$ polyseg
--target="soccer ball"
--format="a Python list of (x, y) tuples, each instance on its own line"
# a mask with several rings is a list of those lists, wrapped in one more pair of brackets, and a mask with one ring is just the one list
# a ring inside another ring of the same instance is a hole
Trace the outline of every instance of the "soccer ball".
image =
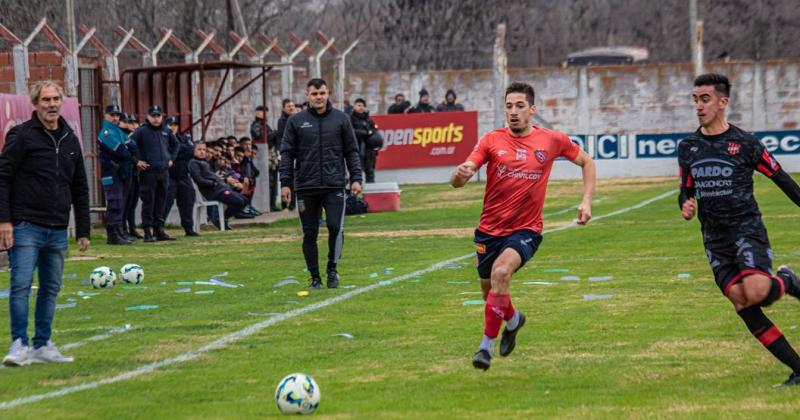
[(130, 263), (123, 266), (120, 271), (120, 277), (124, 282), (132, 284), (138, 284), (142, 282), (144, 278), (144, 273), (142, 267), (137, 264)]
[(94, 288), (109, 288), (114, 286), (116, 281), (116, 275), (110, 267), (105, 266), (101, 266), (94, 269), (91, 274), (91, 283)]
[(315, 381), (308, 375), (301, 373), (293, 373), (283, 378), (278, 384), (275, 394), (276, 403), (281, 412), (285, 414), (310, 414), (314, 412), (319, 405), (321, 397), (321, 393), (319, 388)]

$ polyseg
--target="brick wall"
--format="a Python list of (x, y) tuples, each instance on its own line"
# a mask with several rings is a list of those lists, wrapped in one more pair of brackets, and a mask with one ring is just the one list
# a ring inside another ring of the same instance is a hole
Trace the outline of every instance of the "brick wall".
[[(32, 52), (28, 54), (29, 76), (29, 84), (42, 80), (51, 79), (60, 81), (64, 81), (65, 70), (62, 64), (63, 60), (62, 56), (57, 52), (43, 51), (45, 52)], [(13, 53), (9, 51), (0, 52), (0, 93), (16, 93), (15, 88), (15, 82), (13, 62)]]

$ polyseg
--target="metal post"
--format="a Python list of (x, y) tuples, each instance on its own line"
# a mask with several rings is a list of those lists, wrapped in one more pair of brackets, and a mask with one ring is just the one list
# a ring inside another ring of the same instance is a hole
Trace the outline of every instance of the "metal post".
[(690, 38), (691, 58), (693, 64), (697, 55), (696, 45), (697, 33), (697, 28), (696, 23), (698, 19), (697, 12), (697, 0), (689, 0), (689, 22), (690, 32), (691, 40)]
[(699, 75), (704, 73), (703, 56), (703, 21), (699, 19), (696, 23), (695, 54), (693, 60), (695, 76)]
[(159, 42), (150, 52), (150, 59), (153, 66), (157, 66), (157, 56), (159, 52), (171, 37), (173, 32), (170, 28), (163, 36)]
[(503, 93), (505, 88), (508, 84), (507, 61), (507, 54), (505, 46), (506, 28), (506, 24), (498, 24), (497, 29), (493, 57), (493, 97), (494, 127), (504, 127), (504, 114)]
[(321, 65), (321, 58), (328, 49), (332, 47), (335, 40), (335, 38), (331, 38), (317, 53), (313, 55), (313, 60), (312, 77), (317, 78), (322, 78)]
[(25, 56), (23, 49), (22, 41), (2, 24), (0, 24), (0, 35), (7, 43), (12, 44), (14, 73), (15, 77), (15, 90), (17, 94), (24, 94), (26, 83), (24, 83)]
[(341, 53), (336, 56), (336, 65), (334, 69), (335, 86), (334, 93), (336, 106), (340, 109), (344, 109), (345, 91), (346, 67), (346, 56), (356, 47), (359, 42), (358, 39), (352, 43)]
[[(204, 112), (204, 108), (205, 91), (201, 87), (203, 79), (203, 74), (202, 69), (199, 73), (195, 72), (192, 73), (192, 113), (193, 117), (202, 116)], [(215, 31), (207, 35), (197, 30), (197, 35), (202, 39), (201, 44), (193, 51), (191, 59), (195, 62), (200, 62), (200, 54), (209, 46), (216, 34)], [(205, 131), (205, 127), (202, 123), (201, 126), (193, 126), (193, 138), (204, 140)]]
[(78, 74), (79, 62), (78, 55), (93, 36), (96, 30), (95, 28), (91, 28), (84, 36), (81, 41), (77, 44), (67, 57), (65, 57), (66, 63), (65, 83), (67, 96), (77, 97), (78, 93), (79, 79)]
[(122, 30), (124, 34), (122, 40), (114, 51), (111, 57), (111, 67), (109, 80), (112, 82), (109, 86), (109, 98), (111, 104), (119, 104), (121, 99), (120, 92), (121, 89), (119, 77), (120, 74), (118, 57), (124, 49), (133, 36), (133, 28), (129, 32)]
[(289, 54), (281, 57), (281, 62), (286, 64), (282, 69), (282, 93), (285, 98), (292, 98), (293, 76), (293, 59), (308, 46), (309, 41), (303, 41), (296, 50)]

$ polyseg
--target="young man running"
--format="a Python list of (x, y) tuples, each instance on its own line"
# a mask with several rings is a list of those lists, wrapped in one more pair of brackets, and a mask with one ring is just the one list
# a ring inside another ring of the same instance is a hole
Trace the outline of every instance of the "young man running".
[(505, 113), (507, 128), (497, 129), (482, 137), (466, 161), (457, 167), (451, 178), (451, 185), (456, 188), (463, 187), (483, 164), (487, 164), (487, 179), (483, 209), (478, 228), (475, 232), (475, 242), (477, 254), (477, 267), (485, 302), (484, 335), (478, 351), (473, 356), (473, 367), (487, 371), (490, 365), (496, 339), (502, 322), (506, 320), (499, 351), (501, 356), (508, 356), (514, 349), (516, 335), (525, 323), (525, 315), (514, 308), (510, 299), (509, 286), (512, 274), (532, 258), (542, 240), (542, 212), (548, 180), (554, 160), (563, 157), (582, 168), (583, 180), (583, 198), (578, 210), (578, 224), (587, 224), (591, 217), (591, 201), (596, 182), (594, 161), (563, 133), (534, 126), (530, 123), (536, 110), (534, 103), (534, 89), (528, 84), (514, 82), (505, 91)]
[(718, 286), (724, 295), (729, 299), (751, 333), (780, 361), (791, 368), (793, 372), (784, 385), (800, 384), (800, 358), (778, 328), (767, 317), (762, 310), (788, 293), (800, 299), (800, 283), (790, 268), (782, 266), (774, 276), (772, 270), (772, 253), (766, 231), (753, 192), (753, 172), (757, 170), (771, 179), (795, 204), (800, 205), (800, 188), (771, 155), (755, 136), (727, 122), (725, 117), (731, 86), (727, 77), (717, 74), (704, 74), (695, 79), (692, 93), (700, 128), (681, 142), (679, 146), (680, 188), (679, 204), (683, 218), (689, 220), (698, 212), (706, 253)]

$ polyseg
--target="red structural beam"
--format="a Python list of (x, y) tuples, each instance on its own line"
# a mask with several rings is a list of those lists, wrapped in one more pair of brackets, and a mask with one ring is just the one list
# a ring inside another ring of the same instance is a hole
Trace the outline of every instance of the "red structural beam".
[[(212, 39), (208, 45), (214, 53), (221, 56), (227, 53), (217, 42)], [(209, 36), (202, 30), (199, 29), (195, 31), (196, 36), (202, 40), (200, 41), (205, 41)]]
[[(184, 54), (189, 54), (193, 52), (189, 47), (173, 34), (169, 37), (168, 41), (170, 44)], [(162, 27), (160, 29), (160, 33), (164, 36), (170, 31), (166, 28)]]
[[(89, 42), (101, 55), (105, 57), (109, 57), (113, 55), (96, 36), (97, 35), (92, 35), (89, 40)], [(85, 35), (89, 32), (89, 28), (86, 25), (82, 24), (79, 26), (79, 30)]]
[[(257, 54), (256, 50), (250, 46), (248, 41), (242, 46), (241, 51), (245, 53), (249, 57), (255, 57)], [(239, 36), (235, 31), (229, 31), (228, 35), (230, 40), (235, 44), (238, 44), (243, 38)]]

